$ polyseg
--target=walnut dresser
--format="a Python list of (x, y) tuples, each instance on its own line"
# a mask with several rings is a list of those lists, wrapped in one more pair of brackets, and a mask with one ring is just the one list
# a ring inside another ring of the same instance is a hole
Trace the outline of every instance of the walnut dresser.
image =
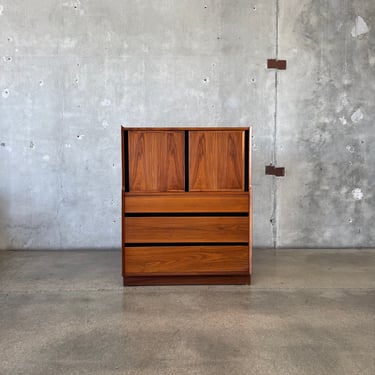
[(124, 285), (213, 284), (250, 284), (252, 265), (252, 197), (251, 174), (251, 128), (122, 128), (122, 270)]

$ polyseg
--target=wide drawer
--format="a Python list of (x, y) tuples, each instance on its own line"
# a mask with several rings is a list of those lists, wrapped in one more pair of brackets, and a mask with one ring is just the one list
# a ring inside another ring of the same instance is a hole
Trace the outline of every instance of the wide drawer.
[(192, 217), (125, 217), (124, 224), (124, 239), (126, 243), (183, 243), (190, 242), (238, 242), (247, 243), (249, 240), (249, 217), (210, 217), (204, 216), (196, 217)]
[(245, 192), (240, 194), (194, 193), (161, 194), (137, 195), (125, 194), (125, 213), (142, 213), (146, 212), (151, 213), (191, 212), (195, 212), (199, 213), (204, 212), (249, 212), (249, 193)]
[(247, 246), (233, 245), (235, 246), (185, 246), (125, 247), (125, 275), (130, 276), (161, 275), (186, 275), (209, 274), (234, 274), (238, 273), (242, 274), (249, 271), (249, 255)]

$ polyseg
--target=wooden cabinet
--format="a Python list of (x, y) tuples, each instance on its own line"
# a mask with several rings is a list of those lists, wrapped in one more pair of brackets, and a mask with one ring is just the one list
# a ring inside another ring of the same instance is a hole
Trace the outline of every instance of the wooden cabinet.
[(122, 161), (123, 167), (122, 186), (122, 260), (124, 285), (209, 284), (249, 284), (251, 279), (252, 229), (251, 150), (250, 144), (251, 128), (126, 128), (122, 127)]

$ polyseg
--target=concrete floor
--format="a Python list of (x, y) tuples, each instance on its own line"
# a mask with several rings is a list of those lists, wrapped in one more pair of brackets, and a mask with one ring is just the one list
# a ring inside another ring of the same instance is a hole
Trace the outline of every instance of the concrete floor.
[(375, 250), (259, 250), (254, 252), (254, 277), (252, 286), (136, 287), (124, 289), (121, 285), (120, 268), (120, 253), (116, 251), (0, 252), (0, 374), (188, 374), (286, 374), (375, 375)]

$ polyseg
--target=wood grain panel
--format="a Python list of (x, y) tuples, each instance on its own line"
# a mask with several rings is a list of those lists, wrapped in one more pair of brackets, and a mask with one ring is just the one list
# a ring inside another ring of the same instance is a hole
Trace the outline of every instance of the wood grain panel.
[(189, 131), (189, 177), (190, 191), (244, 191), (244, 131)]
[(176, 242), (180, 243), (187, 242), (240, 242), (247, 243), (249, 239), (249, 222), (248, 217), (125, 217), (124, 224), (126, 229), (125, 234), (125, 243), (172, 243)]
[(202, 193), (170, 193), (162, 195), (126, 195), (125, 204), (125, 211), (128, 213), (162, 213), (181, 212), (185, 213), (200, 212), (249, 212), (248, 192), (238, 194)]
[(125, 260), (126, 267), (125, 274), (129, 276), (156, 275), (176, 275), (219, 274), (242, 273), (248, 271), (248, 246), (172, 246), (170, 247), (126, 247)]
[(124, 286), (157, 285), (208, 285), (212, 284), (233, 285), (249, 285), (251, 281), (251, 277), (248, 273), (243, 275), (219, 275), (221, 276), (211, 275), (189, 276), (188, 275), (180, 276), (144, 276), (124, 277), (123, 280)]
[(184, 181), (185, 177), (184, 160), (184, 131), (129, 131), (128, 136), (129, 168), (129, 191), (144, 192), (184, 191)]

